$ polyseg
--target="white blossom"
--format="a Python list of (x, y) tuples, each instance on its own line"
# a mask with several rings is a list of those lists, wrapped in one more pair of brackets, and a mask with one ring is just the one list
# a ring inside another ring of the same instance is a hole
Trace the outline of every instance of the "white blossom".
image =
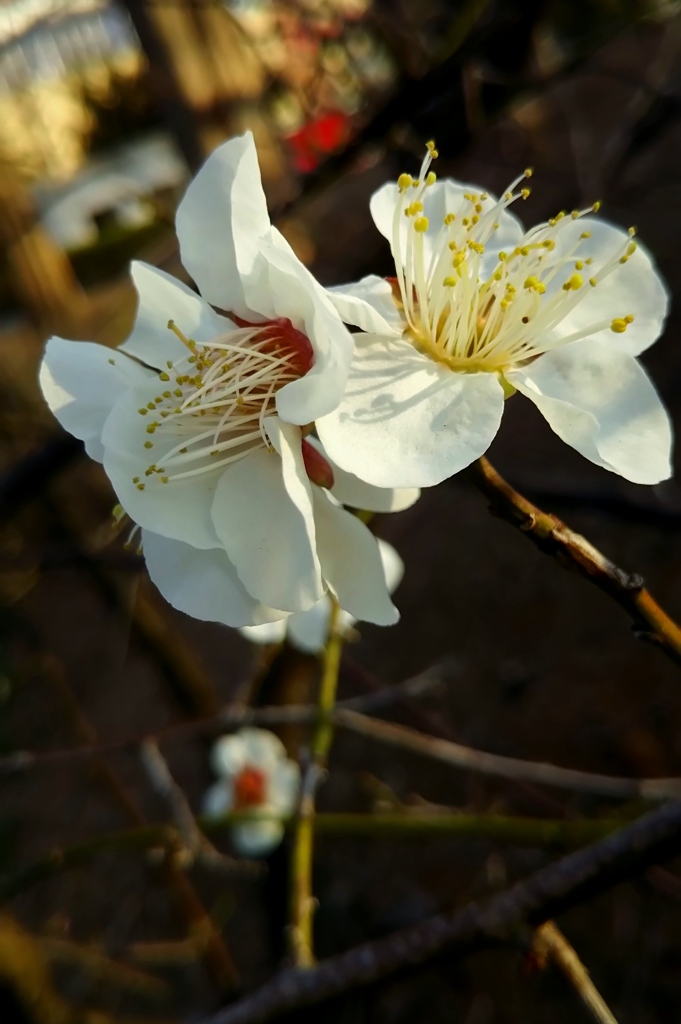
[(596, 217), (598, 203), (587, 210), (562, 213), (526, 232), (507, 207), (527, 194), (528, 169), (499, 200), (475, 186), (436, 178), (429, 165), (436, 153), (431, 142), (417, 181), (406, 175), (376, 191), (370, 203), (377, 229), (390, 241), (397, 277), (387, 280), (373, 276), (329, 292), (344, 320), (366, 332), (355, 336), (355, 354), (344, 401), (316, 424), (328, 454), (340, 465), (377, 486), (430, 486), (461, 470), (486, 451), (498, 430), (506, 398), (518, 391), (534, 402), (557, 435), (594, 463), (638, 483), (654, 484), (670, 475), (671, 428), (666, 411), (636, 356), (650, 346), (661, 333), (667, 309), (667, 292), (648, 252), (629, 233)]
[[(280, 643), (287, 637), (291, 644), (306, 653), (319, 653), (324, 647), (327, 641), (332, 605), (329, 595), (324, 595), (311, 609), (291, 615), (287, 618), (255, 626), (242, 627), (240, 631), (246, 638), (255, 643), (264, 644)], [(388, 543), (379, 538), (378, 543), (388, 593), (393, 594), (404, 574), (404, 565), (397, 551)], [(341, 633), (347, 632), (357, 619), (341, 608), (339, 615), (338, 628)]]
[(200, 288), (201, 296), (158, 269), (136, 262), (131, 272), (140, 299), (132, 335), (116, 352), (94, 343), (50, 339), (39, 377), (45, 398), (65, 429), (83, 439), (90, 455), (102, 462), (126, 514), (138, 526), (150, 576), (170, 603), (191, 615), (236, 626), (272, 621), (312, 607), (330, 588), (352, 614), (384, 625), (398, 617), (387, 593), (377, 544), (365, 525), (341, 507), (340, 502), (385, 511), (410, 505), (418, 491), (379, 491), (343, 473), (334, 487), (333, 466), (306, 436), (315, 418), (331, 411), (342, 397), (352, 352), (352, 338), (326, 294), (269, 221), (251, 134), (228, 141), (211, 155), (186, 192), (177, 213), (177, 228), (183, 262)]
[(266, 856), (281, 842), (285, 831), (284, 819), (295, 811), (300, 787), (300, 772), (297, 763), (287, 757), (283, 744), (274, 734), (266, 730), (254, 728), (244, 728), (237, 733), (222, 737), (214, 744), (211, 754), (211, 764), (218, 778), (205, 795), (203, 809), (207, 815), (217, 816), (236, 810), (252, 816), (253, 820), (240, 821), (233, 826), (231, 834), (232, 844), (237, 852), (248, 857)]

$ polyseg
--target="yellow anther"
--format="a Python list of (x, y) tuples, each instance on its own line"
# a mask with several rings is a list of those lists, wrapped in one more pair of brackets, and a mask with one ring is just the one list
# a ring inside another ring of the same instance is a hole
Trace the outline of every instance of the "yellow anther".
[(169, 477), (165, 475), (163, 476), (161, 476), (160, 479), (162, 483), (167, 484), (169, 481)]
[(502, 310), (506, 310), (509, 306), (511, 302), (511, 300), (506, 298), (501, 300), (500, 305), (500, 306)]
[(141, 415), (147, 415), (148, 411), (146, 407), (138, 409), (138, 413)]
[(493, 279), (497, 281), (501, 281), (503, 276), (501, 271), (496, 271), (493, 275)]
[(166, 363), (166, 365), (168, 369), (172, 369), (173, 367), (173, 361), (171, 360), (167, 360)]
[(571, 213), (571, 218), (572, 220), (576, 220), (579, 218), (580, 214), (578, 210), (573, 210)]
[(163, 397), (167, 399), (171, 397), (171, 392), (169, 391), (165, 391), (162, 393)]
[(593, 259), (592, 258), (588, 258), (584, 261), (586, 265), (590, 265), (593, 263)]
[(579, 274), (573, 274), (562, 286), (565, 291), (575, 290), (575, 291), (582, 287), (583, 283), (583, 277)]
[(402, 191), (406, 191), (411, 185), (413, 181), (412, 175), (405, 173), (399, 175), (398, 182), (398, 188)]
[(533, 168), (529, 167), (525, 169), (524, 173), (524, 177), (526, 178), (530, 178), (533, 174)]
[(476, 203), (478, 204), (475, 204), (475, 209), (476, 213), (480, 214), (483, 210), (483, 206), (480, 203)]
[(529, 197), (531, 193), (531, 189), (527, 188), (524, 188), (520, 190), (521, 197), (525, 200)]
[(596, 287), (597, 281), (595, 277), (591, 277), (590, 279), (589, 277), (589, 283), (592, 287)]
[(575, 264), (575, 269), (578, 270), (582, 270), (585, 264), (581, 261), (576, 261)]
[(412, 181), (412, 188), (416, 189), (417, 188), (421, 185), (421, 183), (420, 179), (416, 179)]
[(424, 233), (428, 230), (429, 224), (428, 218), (424, 216), (421, 216), (416, 218), (414, 222), (414, 230), (419, 233)]
[(615, 333), (623, 333), (626, 331), (628, 324), (626, 318), (617, 318), (612, 320), (611, 325), (611, 330)]
[(197, 359), (196, 355), (191, 355), (193, 356), (188, 357), (188, 363), (192, 364), (196, 363)]
[(484, 254), (485, 248), (483, 244), (472, 240), (471, 239), (468, 243), (469, 248), (473, 251), (480, 255)]
[(439, 154), (435, 146), (435, 142), (433, 140), (429, 140), (426, 144), (428, 150), (432, 159), (438, 158)]
[(454, 213), (448, 213), (444, 218), (444, 224), (448, 226), (453, 224), (456, 218)]
[(555, 241), (551, 239), (547, 239), (542, 242), (543, 247), (550, 251), (554, 250), (556, 245)]
[(601, 202), (600, 200), (593, 203), (591, 208), (592, 212), (594, 212), (595, 213), (599, 211), (602, 205), (602, 200)]
[(462, 224), (465, 226), (469, 226), (470, 222), (469, 218), (462, 218)]
[(178, 388), (173, 391), (173, 394), (177, 397), (182, 397), (183, 393), (181, 389), (179, 388)]
[(149, 434), (153, 434), (159, 424), (156, 422), (151, 422), (146, 428), (146, 432)]
[(138, 476), (136, 476), (132, 478), (132, 482), (136, 484), (140, 481), (140, 477)]
[(476, 214), (474, 214), (471, 219), (471, 223), (474, 225), (478, 223), (479, 221), (479, 216)]
[(632, 323), (634, 320), (634, 316), (630, 314), (629, 314), (624, 317), (625, 322), (628, 324)]
[(636, 235), (637, 231), (637, 230), (636, 226), (630, 226), (628, 229), (628, 233), (631, 237), (632, 236)]
[(480, 201), (482, 202), (486, 201), (489, 197), (490, 196), (486, 193), (481, 193), (479, 196)]
[(504, 251), (500, 251), (498, 255), (498, 258), (500, 262), (504, 262), (507, 258), (507, 253)]
[(628, 246), (626, 252), (628, 256), (631, 256), (635, 252), (637, 248), (637, 244), (633, 242), (631, 242)]
[(508, 191), (504, 193), (504, 199), (508, 200), (509, 201), (513, 199), (513, 193), (509, 191)]
[(462, 251), (455, 255), (452, 261), (452, 266), (456, 269), (460, 267), (462, 263), (466, 260), (466, 253)]
[(147, 403), (147, 409), (151, 411), (155, 410), (155, 402), (151, 401)]
[(145, 488), (145, 484), (141, 482), (136, 484), (136, 486), (138, 490), (143, 491)]
[(159, 379), (162, 381), (168, 381), (171, 379), (170, 378), (169, 374), (165, 372), (161, 372), (159, 375)]
[(437, 181), (437, 177), (436, 172), (430, 171), (427, 176), (425, 180), (426, 186), (431, 186)]
[(443, 285), (446, 287), (453, 287), (457, 284), (457, 279), (452, 276), (447, 276), (443, 281)]
[(151, 449), (153, 446), (153, 442), (149, 441), (145, 441), (144, 443), (144, 447), (147, 449)]
[(591, 233), (587, 231), (580, 234), (580, 240), (583, 240), (588, 239), (591, 237)]
[(113, 358), (109, 358), (108, 361), (109, 364), (114, 365), (115, 365), (115, 361)]

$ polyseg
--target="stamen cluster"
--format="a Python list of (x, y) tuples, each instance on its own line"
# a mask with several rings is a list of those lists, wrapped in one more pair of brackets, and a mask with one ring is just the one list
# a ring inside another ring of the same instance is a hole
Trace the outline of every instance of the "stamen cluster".
[[(276, 412), (276, 394), (286, 384), (304, 375), (313, 363), (310, 342), (285, 319), (260, 325), (243, 326), (203, 346), (187, 338), (172, 320), (166, 325), (186, 345), (187, 357), (179, 361), (168, 360), (158, 378), (163, 390), (145, 406), (138, 409), (139, 416), (149, 417), (144, 448), (148, 451), (163, 445), (162, 465), (151, 462), (144, 474), (164, 482), (194, 477), (225, 467), (258, 448), (272, 448), (265, 420)], [(141, 491), (146, 486), (143, 480), (137, 476), (132, 480)], [(167, 449), (168, 439), (178, 440)]]
[[(585, 230), (575, 239), (566, 242), (564, 230), (573, 221), (598, 210), (600, 204), (569, 214), (563, 212), (527, 232), (519, 245), (509, 252), (500, 251), (491, 269), (484, 255), (499, 228), (500, 214), (516, 201), (529, 197), (530, 188), (518, 186), (533, 174), (530, 168), (517, 178), (499, 200), (492, 200), (487, 193), (465, 193), (458, 212), (447, 212), (437, 233), (430, 234), (430, 220), (424, 213), (424, 200), (436, 178), (429, 165), (438, 154), (431, 141), (417, 180), (404, 173), (398, 179), (399, 200), (395, 207), (392, 236), (400, 303), (406, 323), (406, 334), (423, 353), (459, 372), (502, 372), (510, 366), (521, 364), (556, 346), (556, 341), (547, 341), (551, 331), (580, 303), (584, 295), (631, 257), (637, 246), (630, 238), (596, 270), (583, 251), (591, 232)], [(562, 346), (607, 328), (621, 334), (634, 319), (629, 314), (591, 325), (560, 340)], [(428, 233), (429, 247), (423, 243)]]

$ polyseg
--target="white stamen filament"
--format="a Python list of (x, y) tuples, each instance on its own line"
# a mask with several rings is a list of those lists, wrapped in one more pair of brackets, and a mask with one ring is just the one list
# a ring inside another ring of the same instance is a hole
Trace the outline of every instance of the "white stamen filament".
[[(187, 348), (186, 358), (168, 364), (168, 370), (158, 374), (164, 391), (138, 412), (149, 419), (144, 446), (148, 458), (154, 448), (159, 449), (159, 459), (144, 470), (144, 477), (158, 479), (164, 483), (199, 476), (234, 463), (256, 449), (272, 448), (265, 424), (266, 417), (276, 414), (276, 394), (284, 386), (302, 375), (299, 359), (301, 354), (276, 332), (276, 324), (239, 328), (204, 345), (188, 340), (171, 320), (168, 325)], [(136, 476), (133, 481), (139, 489), (144, 489), (144, 479)], [(167, 442), (171, 438), (174, 443), (168, 449)]]
[(514, 202), (529, 195), (529, 188), (515, 189), (532, 174), (529, 170), (517, 178), (499, 201), (492, 201), (487, 194), (465, 193), (461, 207), (447, 214), (437, 231), (430, 231), (430, 253), (423, 237), (431, 229), (424, 208), (428, 190), (436, 178), (428, 169), (437, 153), (430, 142), (416, 182), (408, 175), (400, 175), (392, 228), (392, 246), (406, 335), (423, 353), (459, 372), (504, 372), (549, 350), (609, 328), (621, 333), (634, 318), (613, 310), (613, 320), (597, 323), (559, 339), (550, 335), (590, 291), (632, 255), (636, 247), (630, 238), (595, 271), (589, 259), (579, 258), (590, 233), (584, 232), (565, 249), (562, 236), (568, 224), (598, 210), (599, 205), (567, 215), (563, 213), (531, 229), (509, 254), (502, 253), (488, 277), (481, 274), (485, 247), (498, 228), (502, 213)]

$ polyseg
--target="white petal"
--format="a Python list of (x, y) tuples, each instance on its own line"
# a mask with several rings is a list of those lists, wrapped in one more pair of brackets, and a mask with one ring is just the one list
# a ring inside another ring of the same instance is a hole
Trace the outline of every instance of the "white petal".
[(256, 274), (247, 286), (247, 297), (253, 309), (269, 318), (285, 317), (309, 339), (314, 353), (314, 364), (305, 376), (286, 385), (276, 395), (276, 406), (280, 417), (288, 422), (301, 425), (311, 422), (335, 408), (342, 397), (352, 357), (352, 335), (344, 325), (325, 291), (298, 259), (276, 230), (272, 230), (259, 244), (261, 261), (258, 266), (257, 289), (254, 284)]
[(176, 223), (182, 262), (208, 302), (225, 310), (232, 310), (241, 316), (249, 318), (250, 310), (244, 297), (243, 280), (251, 274), (258, 255), (258, 240), (271, 228), (252, 133), (247, 133), (226, 142), (212, 153), (189, 186), (177, 210)]
[[(154, 436), (154, 448), (146, 450), (143, 443), (149, 439), (145, 425), (150, 417), (139, 415), (138, 411), (154, 393), (154, 389), (143, 392), (134, 391), (127, 394), (116, 404), (105, 424), (102, 436), (104, 447), (104, 468), (124, 509), (141, 527), (199, 548), (217, 548), (221, 546), (211, 518), (211, 508), (222, 469), (192, 478), (161, 483), (160, 474), (144, 475), (151, 461), (162, 467), (162, 455), (175, 445), (178, 438), (161, 433)], [(136, 477), (145, 485), (141, 492), (133, 481)]]
[(280, 763), (286, 759), (286, 749), (279, 737), (269, 730), (251, 727), (247, 727), (240, 730), (239, 735), (243, 743), (246, 765), (258, 768), (268, 774), (278, 769)]
[(404, 329), (404, 320), (394, 300), (391, 284), (385, 279), (374, 275), (370, 275), (355, 283), (329, 288), (327, 292), (344, 322), (355, 326), (366, 332), (389, 335), (394, 332), (401, 335)]
[[(464, 196), (468, 193), (480, 193), (484, 191), (480, 186), (455, 181), (451, 179), (442, 179), (426, 189), (422, 199), (424, 208), (423, 213), (429, 220), (428, 229), (423, 236), (424, 255), (427, 263), (434, 250), (440, 251), (441, 246), (446, 245), (446, 235), (441, 232), (445, 215), (452, 212), (458, 217), (465, 205), (470, 207)], [(500, 210), (495, 215), (495, 221), (499, 226), (485, 244), (486, 253), (481, 263), (481, 276), (486, 277), (497, 263), (496, 254), (502, 249), (515, 247), (523, 236), (524, 230), (517, 218), (507, 210)], [(373, 218), (380, 232), (390, 241), (393, 254), (393, 221), (395, 206), (399, 198), (397, 183), (387, 183), (372, 196), (370, 206)], [(405, 253), (408, 228), (407, 219), (403, 216), (400, 221), (402, 253)], [(492, 194), (486, 193), (489, 197), (484, 204), (484, 211), (491, 211), (496, 200)]]
[(221, 549), (201, 550), (176, 540), (172, 540), (145, 529), (142, 534), (143, 550), (150, 577), (164, 597), (172, 606), (197, 619), (219, 622), (235, 627), (272, 628), (284, 630), (285, 613), (265, 606), (250, 596), (239, 579), (235, 568)]
[(601, 343), (588, 340), (543, 355), (523, 371), (518, 370), (506, 375), (509, 381), (536, 404), (555, 432), (565, 441), (591, 461), (636, 483), (653, 484), (670, 477), (671, 428), (668, 416), (652, 384), (641, 365), (628, 354), (615, 351)]
[(103, 450), (100, 439), (105, 422), (117, 400), (136, 383), (142, 383), (152, 375), (133, 361), (104, 346), (90, 342), (70, 341), (53, 336), (48, 341), (40, 371), (40, 384), (44, 398), (63, 428), (84, 442), (87, 452), (93, 458), (102, 462)]
[(298, 801), (300, 786), (300, 770), (298, 764), (290, 759), (286, 758), (279, 763), (276, 769), (269, 778), (268, 797), (268, 803), (279, 813), (283, 815), (289, 815), (295, 810)]
[(324, 578), (336, 596), (341, 607), (355, 618), (383, 625), (390, 625), (398, 621), (399, 615), (388, 594), (381, 558), (376, 540), (362, 521), (333, 503), (321, 489), (315, 487), (314, 500), (318, 550)]
[[(402, 511), (412, 506), (420, 496), (420, 488), (389, 488), (372, 486), (350, 473), (331, 463), (334, 476), (334, 484), (330, 492), (340, 503), (355, 508), (369, 511), (386, 513)], [(318, 439), (311, 435), (306, 440), (326, 457), (324, 447)]]
[(404, 575), (404, 564), (398, 552), (389, 543), (379, 538), (377, 540), (385, 577), (386, 585), (390, 594), (396, 590)]
[(503, 391), (494, 373), (459, 374), (417, 352), (410, 342), (359, 334), (356, 338), (355, 356), (344, 400), (333, 413), (317, 421), (318, 434), (331, 459), (342, 468), (379, 487), (418, 487), (436, 484), (460, 471), (485, 452), (497, 432), (503, 410)]
[(171, 319), (187, 338), (202, 343), (210, 341), (236, 328), (232, 322), (214, 312), (204, 299), (182, 282), (160, 270), (140, 262), (132, 262), (131, 273), (139, 298), (135, 323), (130, 337), (120, 346), (121, 350), (140, 359), (149, 366), (164, 370), (168, 360), (178, 361), (187, 358), (187, 349), (175, 333), (168, 328), (168, 323)]
[(251, 642), (264, 645), (281, 643), (285, 638), (287, 629), (287, 617), (286, 613), (282, 613), (282, 618), (274, 621), (254, 626), (241, 627), (240, 631), (245, 638)]
[(228, 813), (233, 808), (233, 788), (229, 781), (225, 779), (215, 783), (206, 791), (202, 804), (202, 812), (208, 816), (217, 816)]
[[(630, 315), (635, 317), (624, 333), (616, 334), (608, 326), (590, 337), (614, 349), (636, 355), (648, 348), (661, 334), (670, 299), (663, 280), (656, 270), (652, 258), (643, 245), (637, 242), (637, 249), (624, 264), (617, 264), (614, 270), (594, 287), (585, 284), (580, 292), (581, 300), (563, 321), (546, 334), (547, 347), (560, 339), (599, 323)], [(594, 261), (582, 271), (583, 278), (598, 276), (598, 271), (613, 254), (621, 255), (630, 239), (624, 230), (595, 217), (584, 217), (566, 224), (557, 237), (560, 246), (555, 253), (571, 251), (582, 233), (588, 231), (591, 237), (580, 242), (574, 258), (581, 260), (590, 258)], [(574, 264), (569, 264), (554, 280), (553, 288), (558, 290), (573, 271)]]
[(281, 842), (285, 833), (285, 826), (279, 821), (259, 821), (255, 820), (242, 822), (234, 826), (231, 835), (232, 844), (236, 852), (245, 857), (264, 857), (273, 851)]
[(331, 609), (331, 600), (328, 595), (324, 595), (313, 607), (303, 612), (296, 613), (290, 616), (286, 623), (286, 634), (289, 641), (300, 650), (306, 653), (315, 654), (323, 649), (327, 641)]
[(273, 608), (296, 611), (310, 607), (322, 596), (323, 588), (316, 548), (310, 484), (304, 469), (300, 429), (278, 421), (273, 417), (266, 420), (266, 427), (273, 444), (279, 448), (280, 455), (261, 449), (229, 467), (218, 484), (212, 515), (216, 530), (249, 593)]
[(230, 780), (242, 771), (246, 764), (245, 750), (243, 740), (240, 733), (222, 736), (215, 742), (211, 750), (210, 757), (211, 766), (216, 774)]

